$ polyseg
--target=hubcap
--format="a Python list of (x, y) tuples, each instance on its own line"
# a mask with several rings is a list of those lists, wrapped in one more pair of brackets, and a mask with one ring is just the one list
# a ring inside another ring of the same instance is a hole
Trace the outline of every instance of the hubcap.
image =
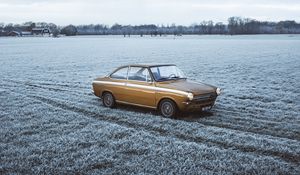
[(106, 106), (111, 106), (112, 104), (112, 100), (113, 102), (112, 96), (110, 94), (106, 94), (104, 97), (104, 102)]
[(173, 105), (169, 102), (164, 102), (162, 106), (162, 112), (164, 116), (168, 116), (168, 117), (172, 115), (173, 113)]

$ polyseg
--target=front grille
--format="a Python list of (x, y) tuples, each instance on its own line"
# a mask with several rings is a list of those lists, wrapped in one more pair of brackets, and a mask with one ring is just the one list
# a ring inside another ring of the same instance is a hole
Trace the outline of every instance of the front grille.
[(217, 96), (216, 93), (206, 93), (208, 94), (203, 94), (194, 96), (193, 100), (192, 101), (198, 102), (209, 101), (213, 101), (215, 100)]

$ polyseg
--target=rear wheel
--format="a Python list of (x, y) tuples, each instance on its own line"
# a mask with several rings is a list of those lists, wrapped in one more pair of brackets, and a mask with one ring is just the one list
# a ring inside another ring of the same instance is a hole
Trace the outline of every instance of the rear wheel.
[(177, 106), (176, 105), (173, 101), (168, 99), (165, 99), (160, 102), (159, 110), (160, 108), (160, 113), (165, 117), (170, 118), (174, 118), (176, 114), (177, 110)]
[(109, 92), (105, 92), (102, 97), (102, 101), (104, 106), (106, 107), (113, 108), (115, 105), (115, 100), (114, 96), (110, 93)]

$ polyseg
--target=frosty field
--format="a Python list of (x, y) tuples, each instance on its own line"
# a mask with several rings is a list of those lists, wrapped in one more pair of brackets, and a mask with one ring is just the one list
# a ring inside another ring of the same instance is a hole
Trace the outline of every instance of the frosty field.
[[(0, 174), (22, 173), (27, 174), (63, 174), (67, 173), (92, 174), (251, 174), (300, 174), (300, 35), (258, 35), (256, 36), (213, 36), (153, 37), (89, 36), (53, 38), (32, 37), (28, 38), (0, 38)], [(190, 79), (208, 83), (222, 88), (223, 94), (218, 97), (216, 104), (210, 112), (188, 114), (183, 112), (176, 120), (163, 118), (156, 112), (152, 110), (128, 106), (119, 106), (115, 109), (104, 108), (100, 100), (91, 93), (91, 81), (98, 76), (107, 74), (115, 68), (124, 64), (145, 62), (166, 63), (174, 63), (185, 72)]]

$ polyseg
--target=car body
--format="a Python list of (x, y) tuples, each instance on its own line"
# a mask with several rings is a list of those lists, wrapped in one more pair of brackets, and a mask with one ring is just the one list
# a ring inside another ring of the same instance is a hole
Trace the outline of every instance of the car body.
[[(191, 111), (209, 109), (213, 106), (217, 97), (220, 93), (220, 89), (214, 86), (188, 80), (180, 70), (173, 64), (134, 64), (132, 65), (126, 65), (118, 68), (106, 76), (97, 78), (93, 82), (93, 91), (96, 96), (102, 98), (104, 106), (113, 107), (117, 103), (121, 103), (156, 109), (160, 110), (163, 116), (169, 117), (173, 117), (177, 111)], [(171, 108), (172, 111), (167, 113), (165, 111)]]

